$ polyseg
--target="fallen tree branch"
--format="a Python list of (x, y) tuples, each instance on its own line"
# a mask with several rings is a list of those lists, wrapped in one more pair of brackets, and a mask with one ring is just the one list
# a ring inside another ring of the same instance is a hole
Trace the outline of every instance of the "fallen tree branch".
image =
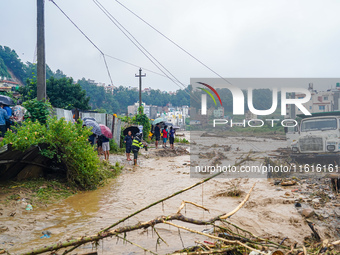
[[(210, 254), (223, 254), (227, 252), (227, 251), (231, 251), (235, 249), (236, 248), (232, 248), (228, 247), (229, 248), (215, 250), (203, 251), (186, 252), (185, 254), (188, 255), (193, 255)], [(183, 255), (183, 253), (181, 252), (175, 252), (177, 253), (172, 253), (172, 255)]]
[(169, 247), (168, 243), (162, 238), (154, 226), (153, 229), (157, 235), (159, 239)]
[(335, 246), (336, 245), (340, 245), (340, 240), (336, 241), (335, 241), (330, 244), (330, 245)]
[(229, 244), (236, 244), (244, 247), (250, 250), (255, 251), (261, 254), (266, 255), (266, 253), (259, 251), (237, 240), (230, 240), (215, 236), (201, 232), (184, 227), (173, 223), (171, 222), (165, 221), (162, 223), (167, 224), (173, 226), (177, 228), (183, 229), (187, 231), (201, 235), (214, 239), (222, 241)]
[(145, 229), (149, 227), (152, 227), (157, 224), (163, 223), (164, 220), (173, 221), (171, 220), (176, 220), (194, 224), (197, 225), (208, 225), (212, 222), (219, 220), (219, 216), (218, 216), (207, 221), (193, 219), (185, 216), (181, 214), (175, 214), (168, 216), (161, 216), (149, 221), (129, 226), (121, 227), (110, 231), (99, 233), (95, 235), (82, 237), (77, 239), (67, 241), (62, 243), (60, 242), (49, 246), (45, 246), (22, 254), (23, 255), (31, 255), (40, 254), (45, 252), (52, 251), (67, 247), (81, 245), (86, 243), (93, 242), (122, 233), (127, 233), (136, 230), (141, 229)]
[(211, 251), (212, 250), (208, 245), (203, 243), (199, 241), (196, 241), (194, 242), (204, 247), (208, 250)]
[(242, 202), (232, 211), (220, 217), (220, 219), (226, 219), (230, 217), (235, 214), (238, 210), (240, 210), (247, 201), (249, 198), (252, 191), (255, 186), (256, 183), (254, 183), (252, 187)]
[[(271, 241), (267, 239), (265, 239), (255, 235), (252, 233), (244, 229), (243, 229), (235, 224), (232, 223), (226, 220), (221, 220), (222, 223), (226, 223), (236, 228), (237, 229), (242, 231), (250, 235), (254, 238), (259, 240), (262, 241), (272, 244), (280, 248), (289, 249), (290, 249), (290, 248), (281, 244)], [(218, 227), (221, 227), (217, 225), (215, 225)]]
[(222, 174), (224, 172), (222, 171), (220, 172), (215, 174), (205, 179), (190, 186), (172, 194), (145, 207), (135, 212), (116, 222), (110, 226), (102, 230), (97, 234), (107, 231), (112, 228), (123, 222), (132, 217), (152, 207), (169, 199), (196, 187), (218, 176)]
[(191, 204), (204, 210), (209, 212), (209, 209), (206, 208), (193, 202), (187, 201), (182, 201), (181, 205), (178, 210), (177, 213), (177, 214), (181, 212), (181, 211), (184, 207), (186, 204)]
[(220, 221), (227, 215), (231, 215), (227, 217), (229, 217), (234, 214), (242, 207), (249, 198), (250, 194), (254, 188), (255, 184), (254, 184), (241, 204), (242, 206), (239, 206), (235, 209), (232, 212), (215, 217), (207, 221), (193, 219), (182, 215), (183, 214), (176, 214), (168, 216), (160, 216), (153, 220), (148, 221), (143, 223), (138, 223), (134, 225), (130, 226), (121, 227), (111, 231), (102, 232), (102, 231), (95, 235), (83, 237), (74, 240), (70, 240), (63, 243), (59, 243), (34, 250), (30, 252), (24, 253), (21, 255), (31, 255), (40, 254), (48, 251), (52, 251), (67, 247), (81, 245), (89, 242), (93, 242), (112, 236), (122, 233), (125, 233), (139, 229), (145, 229), (149, 227), (152, 227), (157, 224), (163, 223), (163, 221), (168, 221), (177, 220), (198, 225), (210, 225), (216, 221)]
[(145, 251), (146, 252), (148, 252), (152, 254), (157, 255), (157, 253), (154, 253), (154, 252), (143, 247), (137, 244), (130, 241), (125, 238), (118, 235), (115, 235), (119, 238), (122, 239), (128, 243), (130, 243), (130, 244), (135, 246)]

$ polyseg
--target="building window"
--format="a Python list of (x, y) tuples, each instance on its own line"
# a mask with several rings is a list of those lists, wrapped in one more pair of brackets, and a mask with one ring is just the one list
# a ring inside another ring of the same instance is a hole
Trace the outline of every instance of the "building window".
[(312, 109), (312, 106), (309, 106), (309, 109)]
[(319, 110), (325, 110), (325, 105), (319, 105)]
[(324, 96), (323, 100), (326, 101), (328, 101), (328, 96)]

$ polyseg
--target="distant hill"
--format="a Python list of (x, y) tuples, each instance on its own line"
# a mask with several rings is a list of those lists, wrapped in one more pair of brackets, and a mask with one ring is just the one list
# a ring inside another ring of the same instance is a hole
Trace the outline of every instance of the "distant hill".
[[(27, 79), (33, 79), (36, 75), (36, 65), (29, 62), (23, 63), (15, 51), (7, 46), (0, 46), (0, 77), (9, 79), (9, 78), (14, 80), (18, 82), (22, 85), (25, 85)], [(46, 75), (47, 79), (55, 75), (46, 64)]]
[(8, 71), (8, 69), (5, 63), (1, 57), (0, 59), (0, 77), (11, 77), (11, 76)]
[[(90, 98), (89, 103), (90, 107), (94, 110), (100, 110), (109, 113), (127, 113), (127, 107), (138, 101), (138, 91), (129, 89), (123, 86), (115, 87), (112, 92), (106, 92), (104, 87), (96, 85), (83, 78), (77, 81), (81, 88), (86, 91), (86, 96)], [(19, 58), (15, 51), (6, 46), (0, 46), (0, 77), (10, 77), (17, 80), (21, 84), (26, 85), (27, 79), (35, 80), (37, 71), (35, 64), (29, 62), (23, 63)], [(151, 90), (142, 93), (142, 100), (148, 105), (165, 106), (169, 103), (176, 107), (186, 105), (190, 106), (190, 91), (191, 87), (190, 85), (185, 89), (176, 90), (176, 93), (170, 93), (159, 90)], [(272, 92), (268, 89), (255, 89), (253, 95), (254, 107), (259, 110), (268, 109), (271, 107), (271, 100)], [(52, 76), (54, 79), (71, 78), (66, 76), (60, 69), (54, 72), (46, 64), (46, 78), (50, 79)], [(232, 96), (229, 90), (222, 99), (223, 105), (226, 112), (232, 112)], [(196, 107), (200, 107), (200, 100), (193, 100), (191, 103)], [(212, 100), (208, 99), (208, 107), (214, 107)], [(196, 94), (194, 98), (200, 98), (200, 95)], [(244, 109), (248, 110), (246, 104)]]

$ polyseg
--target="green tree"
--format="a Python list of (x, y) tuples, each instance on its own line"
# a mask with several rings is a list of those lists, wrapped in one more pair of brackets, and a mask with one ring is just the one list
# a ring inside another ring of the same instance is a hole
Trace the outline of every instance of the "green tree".
[(0, 77), (10, 77), (10, 73), (9, 75), (7, 67), (5, 64), (2, 58), (0, 56)]
[(143, 137), (146, 138), (148, 137), (151, 127), (150, 122), (146, 114), (143, 114), (144, 111), (143, 106), (140, 106), (138, 109), (138, 114), (133, 118), (133, 122), (139, 125), (142, 125), (143, 127)]
[(5, 46), (4, 47), (0, 46), (0, 58), (2, 58), (4, 62), (8, 69), (10, 69), (17, 78), (23, 83), (26, 77), (25, 66), (21, 61), (19, 58), (19, 57), (15, 51), (10, 49), (9, 47)]
[[(73, 84), (73, 79), (69, 78), (55, 79), (54, 77), (50, 77), (46, 83), (46, 92), (50, 102), (53, 107), (61, 108), (70, 110), (76, 108), (83, 110), (87, 110), (90, 109), (89, 102), (89, 97), (86, 96), (86, 92), (83, 90), (79, 84)], [(31, 80), (25, 87), (20, 87), (19, 91), (23, 96), (23, 100), (30, 100), (36, 97), (36, 90), (37, 86), (35, 80)]]
[[(35, 80), (37, 75), (37, 65), (30, 62), (26, 62), (25, 71), (26, 74), (25, 79), (31, 79)], [(46, 65), (46, 79), (48, 79), (52, 77), (52, 76), (56, 77), (56, 73), (55, 75), (51, 69), (50, 69), (48, 65)]]
[(29, 100), (23, 103), (23, 106), (27, 109), (28, 113), (27, 115), (31, 120), (33, 122), (37, 121), (41, 123), (42, 124), (46, 124), (46, 122), (49, 116), (52, 107), (50, 103), (48, 101), (46, 102), (40, 101), (35, 98), (36, 99)]

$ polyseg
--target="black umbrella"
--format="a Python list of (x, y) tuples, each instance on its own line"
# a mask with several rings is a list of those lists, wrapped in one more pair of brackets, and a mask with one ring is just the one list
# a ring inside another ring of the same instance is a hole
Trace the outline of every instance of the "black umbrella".
[(137, 126), (130, 126), (123, 130), (123, 134), (125, 137), (128, 133), (128, 131), (131, 131), (133, 137), (134, 135), (135, 137), (135, 134), (139, 133), (140, 130), (139, 129)]
[(12, 98), (8, 97), (9, 96), (0, 95), (0, 103), (6, 105), (10, 105), (8, 106), (13, 105), (15, 105), (14, 100), (13, 102)]

